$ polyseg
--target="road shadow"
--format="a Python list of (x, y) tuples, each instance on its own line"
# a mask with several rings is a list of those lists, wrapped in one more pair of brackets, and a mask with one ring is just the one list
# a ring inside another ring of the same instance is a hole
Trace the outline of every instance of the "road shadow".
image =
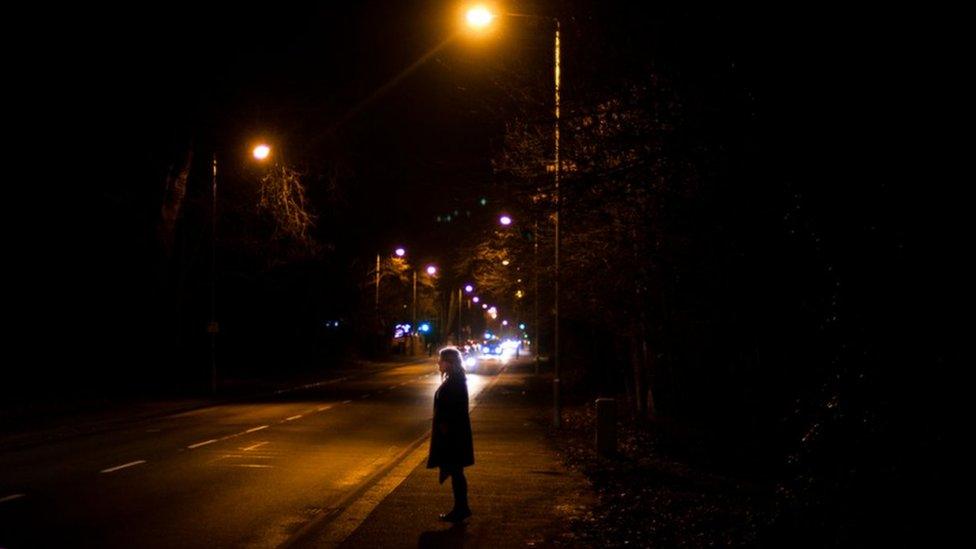
[(439, 530), (434, 530), (423, 532), (418, 539), (418, 548), (422, 549), (431, 548), (458, 548), (463, 547), (466, 536), (466, 523), (462, 522), (453, 524), (450, 528)]

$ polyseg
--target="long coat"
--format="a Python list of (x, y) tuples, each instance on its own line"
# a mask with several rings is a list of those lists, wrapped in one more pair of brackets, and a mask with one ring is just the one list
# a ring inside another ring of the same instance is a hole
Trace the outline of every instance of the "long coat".
[(427, 467), (447, 469), (474, 465), (473, 440), (468, 407), (469, 402), (466, 379), (450, 376), (439, 387), (434, 398), (434, 411), (430, 449)]

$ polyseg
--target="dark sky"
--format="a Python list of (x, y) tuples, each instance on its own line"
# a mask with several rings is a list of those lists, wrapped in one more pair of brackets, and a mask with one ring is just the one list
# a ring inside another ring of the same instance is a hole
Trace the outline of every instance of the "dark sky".
[(93, 26), (85, 51), (89, 62), (76, 63), (74, 78), (84, 81), (78, 106), (93, 133), (120, 153), (126, 174), (140, 174), (138, 183), (124, 176), (108, 193), (155, 192), (160, 171), (176, 160), (191, 140), (198, 155), (207, 155), (214, 146), (227, 163), (246, 162), (246, 144), (262, 137), (274, 143), (278, 160), (309, 168), (313, 176), (339, 166), (349, 179), (343, 197), (362, 222), (354, 230), (370, 233), (363, 243), (373, 246), (404, 240), (420, 243), (429, 238), (436, 214), (472, 206), (491, 177), (490, 161), (500, 139), (504, 113), (504, 86), (499, 86), (500, 70), (518, 53), (518, 63), (539, 62), (524, 69), (546, 75), (549, 40), (539, 40), (529, 52), (513, 52), (512, 35), (479, 44), (456, 38), (410, 74), (364, 104), (372, 96), (455, 31), (455, 4), (441, 1), (417, 0), (401, 2), (368, 1), (315, 5), (224, 6), (220, 8), (165, 4), (153, 7), (139, 7)]

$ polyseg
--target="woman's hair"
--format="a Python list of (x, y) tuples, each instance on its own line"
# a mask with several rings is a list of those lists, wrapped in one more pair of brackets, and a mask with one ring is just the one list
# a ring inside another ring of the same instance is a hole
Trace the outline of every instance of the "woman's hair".
[(440, 360), (444, 361), (448, 364), (446, 376), (463, 380), (466, 378), (463, 366), (461, 352), (455, 348), (445, 348), (440, 351)]

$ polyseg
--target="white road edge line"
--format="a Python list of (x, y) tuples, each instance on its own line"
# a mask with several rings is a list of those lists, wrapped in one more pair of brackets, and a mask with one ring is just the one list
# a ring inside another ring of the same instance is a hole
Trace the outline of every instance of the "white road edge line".
[(25, 497), (25, 494), (13, 494), (0, 498), (0, 503), (3, 503)]
[(245, 433), (250, 433), (258, 431), (265, 429), (269, 427), (268, 425), (264, 425), (256, 427), (246, 430)]
[(217, 442), (217, 439), (212, 439), (205, 441), (201, 442), (191, 445), (187, 446), (188, 449), (193, 449), (206, 445), (216, 442)]
[(304, 416), (301, 414), (297, 414), (299, 415), (296, 415), (286, 418), (285, 421), (291, 421), (302, 418)]
[(130, 467), (142, 464), (147, 462), (144, 460), (138, 460), (131, 462), (127, 463), (117, 466), (108, 468), (100, 471), (102, 473), (109, 473)]

